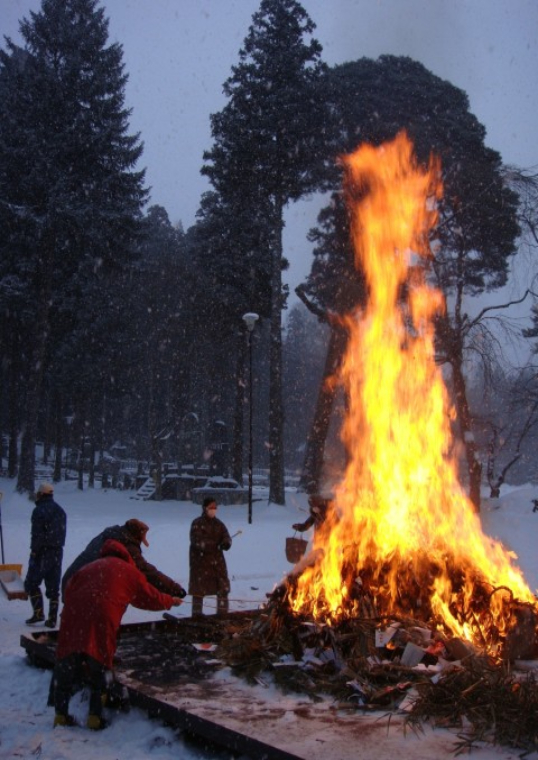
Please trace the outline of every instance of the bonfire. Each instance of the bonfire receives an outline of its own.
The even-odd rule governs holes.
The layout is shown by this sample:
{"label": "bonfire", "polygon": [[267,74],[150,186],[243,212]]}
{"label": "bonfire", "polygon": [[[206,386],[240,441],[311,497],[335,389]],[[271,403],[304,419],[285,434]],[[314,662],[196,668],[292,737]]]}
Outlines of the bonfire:
{"label": "bonfire", "polygon": [[341,432],[349,460],[344,476],[336,488],[328,517],[314,537],[313,551],[300,573],[290,579],[285,600],[295,613],[329,623],[365,616],[365,600],[372,615],[381,619],[413,616],[434,629],[463,638],[493,656],[503,656],[510,630],[520,622],[522,605],[536,611],[536,599],[515,562],[516,556],[482,532],[480,519],[459,481],[456,443],[451,430],[455,416],[441,369],[435,362],[435,318],[446,308],[443,294],[428,283],[438,203],[442,193],[440,163],[433,157],[425,170],[415,160],[411,142],[403,132],[392,142],[377,148],[366,144],[344,158],[346,190],[357,266],[366,276],[368,298],[366,307],[344,318],[350,339],[340,375],[347,399],[346,418]]}
{"label": "bonfire", "polygon": [[260,617],[222,638],[217,655],[238,673],[256,681],[267,669],[282,688],[307,693],[314,699],[329,694],[342,705],[363,709],[400,708],[407,698],[409,722],[414,728],[427,718],[464,729],[459,751],[482,739],[534,751],[538,746],[536,723],[538,692],[533,671],[526,675],[513,667],[514,660],[537,657],[537,601],[517,565],[517,557],[482,531],[480,518],[459,480],[458,449],[452,430],[456,417],[440,366],[435,361],[435,318],[445,310],[445,298],[429,281],[438,202],[442,194],[440,163],[433,157],[426,169],[417,164],[409,138],[402,132],[393,142],[377,147],[365,145],[343,159],[346,172],[345,191],[348,201],[357,268],[367,277],[367,307],[343,318],[350,337],[338,379],[346,394],[346,415],[341,434],[347,451],[347,465],[322,524],[315,531],[312,549],[271,595]]}

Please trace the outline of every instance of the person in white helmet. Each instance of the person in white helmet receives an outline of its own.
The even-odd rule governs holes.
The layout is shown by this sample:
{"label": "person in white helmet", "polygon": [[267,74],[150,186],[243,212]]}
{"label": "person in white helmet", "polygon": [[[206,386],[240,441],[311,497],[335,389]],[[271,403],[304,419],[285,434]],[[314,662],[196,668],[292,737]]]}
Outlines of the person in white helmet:
{"label": "person in white helmet", "polygon": [[49,601],[49,610],[45,626],[54,628],[57,621],[63,554],[66,532],[66,514],[62,507],[55,502],[53,496],[53,486],[47,482],[39,486],[36,496],[35,505],[31,518],[31,542],[29,563],[24,585],[32,606],[33,614],[26,622],[29,626],[45,621],[44,613],[43,598],[40,586],[44,582],[47,597]]}

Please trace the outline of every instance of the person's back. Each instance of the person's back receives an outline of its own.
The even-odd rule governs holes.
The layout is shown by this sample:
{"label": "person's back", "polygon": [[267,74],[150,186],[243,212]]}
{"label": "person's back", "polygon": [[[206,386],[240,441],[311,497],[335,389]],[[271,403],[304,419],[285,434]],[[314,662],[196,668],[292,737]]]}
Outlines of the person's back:
{"label": "person's back", "polygon": [[31,550],[37,552],[43,549],[64,547],[66,535],[66,515],[63,509],[54,499],[52,493],[43,493],[39,498],[33,511],[31,520],[32,524]]}
{"label": "person's back", "polygon": [[66,585],[73,575],[86,565],[100,558],[102,548],[106,541],[110,539],[118,541],[125,545],[124,527],[119,525],[115,525],[106,528],[102,532],[92,539],[86,547],[76,558],[66,570],[63,576],[61,584],[62,597],[64,597]]}
{"label": "person's back", "polygon": [[66,588],[56,655],[58,660],[73,652],[84,652],[92,656],[107,667],[111,668],[117,632],[123,615],[129,604],[142,609],[152,610],[169,609],[172,603],[171,597],[154,588],[136,567],[129,553],[121,543],[108,539],[101,550],[102,557],[84,566],[74,574]]}
{"label": "person's back", "polygon": [[150,584],[160,591],[181,598],[185,598],[186,592],[181,585],[146,561],[142,553],[141,544],[149,546],[146,535],[150,527],[136,518],[131,518],[123,525],[116,525],[108,527],[92,540],[83,551],[73,562],[65,572],[62,581],[62,597],[64,597],[66,587],[71,577],[79,570],[87,564],[99,558],[102,548],[108,539],[114,540],[122,544],[128,551],[138,569],[144,574]]}

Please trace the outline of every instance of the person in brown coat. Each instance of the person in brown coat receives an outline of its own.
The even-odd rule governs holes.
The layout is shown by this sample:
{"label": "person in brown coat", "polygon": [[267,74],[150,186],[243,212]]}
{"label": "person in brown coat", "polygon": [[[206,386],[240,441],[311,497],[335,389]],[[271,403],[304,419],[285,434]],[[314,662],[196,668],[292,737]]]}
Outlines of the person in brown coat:
{"label": "person in brown coat", "polygon": [[198,616],[202,614],[204,596],[217,595],[217,614],[224,614],[228,613],[228,596],[230,589],[230,585],[225,558],[223,552],[231,548],[232,540],[225,524],[216,517],[217,505],[214,497],[206,497],[202,506],[202,515],[192,522],[190,530],[190,546],[189,555],[190,573],[188,591],[193,596],[192,607],[192,616]]}

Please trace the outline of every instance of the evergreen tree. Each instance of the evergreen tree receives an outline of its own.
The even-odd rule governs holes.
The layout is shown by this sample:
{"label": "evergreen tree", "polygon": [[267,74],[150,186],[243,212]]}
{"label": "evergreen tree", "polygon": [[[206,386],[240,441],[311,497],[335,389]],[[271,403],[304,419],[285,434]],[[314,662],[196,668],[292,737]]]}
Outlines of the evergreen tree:
{"label": "evergreen tree", "polygon": [[[245,378],[246,343],[245,327],[242,317],[245,313],[254,311],[264,318],[270,317],[270,273],[267,260],[258,255],[270,232],[266,220],[256,218],[254,210],[232,198],[225,201],[217,192],[209,192],[203,195],[195,226],[188,231],[190,257],[198,273],[197,289],[201,296],[195,303],[196,314],[194,328],[198,347],[207,346],[205,353],[205,372],[200,374],[197,390],[198,402],[202,393],[209,398],[222,398],[222,406],[226,409],[223,393],[234,399],[231,467],[234,478],[241,483],[243,468],[243,438],[246,377]],[[227,353],[220,358],[220,350],[224,345]],[[218,378],[220,389],[214,388]]]}
{"label": "evergreen tree", "polygon": [[158,464],[162,457],[160,440],[164,435],[175,438],[180,420],[188,410],[186,401],[190,374],[193,363],[192,348],[192,320],[191,309],[194,278],[188,257],[185,234],[182,229],[172,225],[165,209],[160,206],[151,206],[144,221],[144,238],[138,249],[139,258],[131,273],[129,303],[132,322],[128,350],[135,361],[131,363],[129,391],[133,398],[131,420],[131,429],[140,446],[146,441],[145,457]]}
{"label": "evergreen tree", "polygon": [[26,45],[22,51],[7,39],[7,49],[0,51],[0,74],[3,96],[0,106],[0,213],[2,261],[11,260],[12,269],[1,274],[18,280],[27,295],[33,331],[28,348],[29,359],[25,385],[26,399],[18,490],[33,490],[35,438],[42,383],[51,333],[57,326],[51,322],[54,304],[68,293],[89,288],[96,272],[107,273],[122,265],[138,232],[140,212],[146,196],[143,186],[144,173],[134,169],[142,150],[138,135],[128,135],[129,112],[124,105],[125,74],[123,70],[121,45],[113,44],[107,47],[108,23],[96,0],[43,0],[41,10],[21,22],[20,30]]}
{"label": "evergreen tree", "polygon": [[[461,438],[465,443],[471,498],[478,506],[480,490],[480,466],[471,430],[471,416],[466,394],[464,371],[466,345],[470,324],[463,308],[463,298],[502,286],[506,281],[510,258],[516,251],[516,242],[519,230],[517,220],[517,196],[503,182],[501,158],[497,152],[485,146],[485,129],[470,111],[468,97],[463,91],[433,75],[421,64],[406,57],[382,56],[377,60],[364,59],[334,67],[329,73],[331,103],[339,125],[340,153],[351,153],[363,142],[380,145],[405,129],[412,139],[418,160],[426,164],[432,152],[441,158],[444,192],[439,207],[439,224],[435,231],[436,253],[431,262],[431,279],[451,298],[452,312],[439,319],[437,328],[439,358],[451,366]],[[349,277],[349,258],[341,255],[341,231],[345,225],[337,203],[320,218],[323,227],[313,235],[318,245],[317,255],[307,287],[314,301],[324,302],[325,307],[340,311],[338,289],[329,283],[347,282]],[[328,283],[316,275],[320,265],[332,275]],[[350,297],[343,297],[344,310],[350,306]],[[357,273],[359,289],[362,277]]]}
{"label": "evergreen tree", "polygon": [[286,205],[321,187],[324,183],[330,115],[325,103],[323,88],[325,66],[321,61],[321,45],[311,37],[315,26],[297,0],[262,0],[239,55],[239,63],[223,87],[229,102],[221,112],[212,116],[213,148],[204,155],[206,162],[203,171],[210,179],[215,189],[227,203],[235,203],[251,210],[254,219],[263,219],[269,230],[259,254],[267,259],[270,273],[271,301],[269,439],[270,465],[270,501],[285,504],[284,488],[281,315],[285,300],[282,285],[282,268],[286,265],[282,245],[283,213]]}

